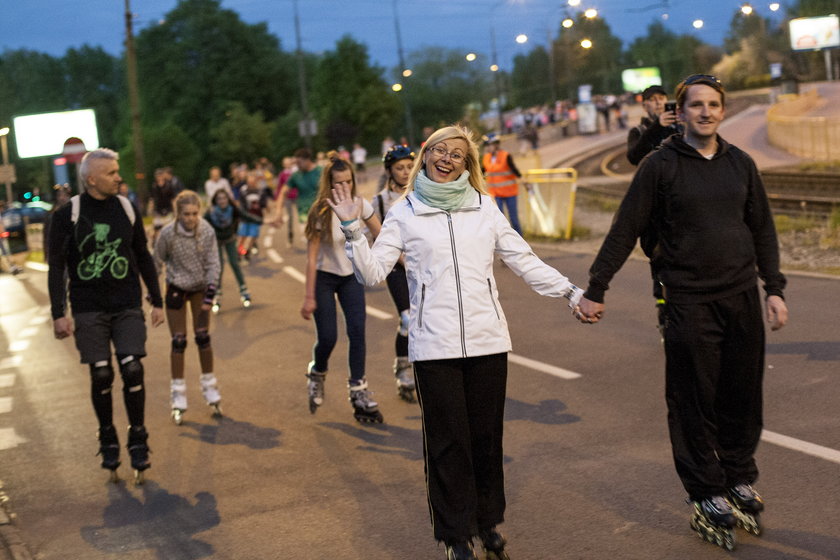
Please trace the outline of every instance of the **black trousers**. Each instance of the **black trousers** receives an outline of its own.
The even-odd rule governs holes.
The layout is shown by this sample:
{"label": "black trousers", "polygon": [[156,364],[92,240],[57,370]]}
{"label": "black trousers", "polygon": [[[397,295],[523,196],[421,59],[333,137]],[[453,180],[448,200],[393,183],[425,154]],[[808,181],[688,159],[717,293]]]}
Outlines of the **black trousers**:
{"label": "black trousers", "polygon": [[507,370],[507,353],[458,359],[419,361],[414,363],[417,391],[422,413],[425,467],[430,514],[435,538],[440,541],[449,542],[469,539],[480,531],[491,528],[504,521],[505,506],[502,439]]}
{"label": "black trousers", "polygon": [[765,336],[760,298],[757,287],[727,298],[702,304],[676,304],[669,300],[666,305],[667,321],[664,333],[666,360],[666,395],[671,443],[677,472],[690,497],[697,500],[725,493],[726,489],[740,483],[753,483],[758,475],[754,455],[762,430],[762,392]]}

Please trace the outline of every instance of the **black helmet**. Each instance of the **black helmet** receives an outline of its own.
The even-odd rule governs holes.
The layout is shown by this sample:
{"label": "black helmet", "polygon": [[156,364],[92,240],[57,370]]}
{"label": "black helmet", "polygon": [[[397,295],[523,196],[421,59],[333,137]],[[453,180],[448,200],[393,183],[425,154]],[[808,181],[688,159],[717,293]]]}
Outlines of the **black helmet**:
{"label": "black helmet", "polygon": [[494,132],[490,132],[482,137],[484,145],[488,145],[494,143],[500,143],[500,138],[498,134]]}
{"label": "black helmet", "polygon": [[403,159],[409,159],[414,160],[416,156],[410,147],[397,144],[388,149],[383,156],[382,160],[385,168],[389,168],[396,162]]}

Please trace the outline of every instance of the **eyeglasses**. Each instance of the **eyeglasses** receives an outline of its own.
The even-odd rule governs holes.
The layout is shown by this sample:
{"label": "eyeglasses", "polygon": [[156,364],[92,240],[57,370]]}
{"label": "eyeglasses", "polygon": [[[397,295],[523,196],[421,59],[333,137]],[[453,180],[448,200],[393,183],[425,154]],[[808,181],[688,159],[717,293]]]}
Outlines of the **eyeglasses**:
{"label": "eyeglasses", "polygon": [[440,158],[448,155],[451,161],[456,164],[460,164],[465,160],[465,156],[460,153],[454,152],[448,152],[447,149],[439,145],[429,148],[428,150]]}

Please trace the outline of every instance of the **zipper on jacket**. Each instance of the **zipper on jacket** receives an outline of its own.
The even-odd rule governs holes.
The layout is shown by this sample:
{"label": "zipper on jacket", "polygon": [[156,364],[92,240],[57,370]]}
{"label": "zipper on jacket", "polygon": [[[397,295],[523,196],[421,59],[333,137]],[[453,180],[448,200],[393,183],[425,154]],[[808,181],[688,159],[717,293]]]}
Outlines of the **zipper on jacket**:
{"label": "zipper on jacket", "polygon": [[455,273],[456,287],[456,291],[458,303],[459,318],[461,338],[462,353],[463,357],[467,357],[467,353],[465,337],[465,325],[463,304],[459,268],[457,253],[454,236],[454,232],[452,222],[452,217],[450,212],[446,212],[449,231]]}
{"label": "zipper on jacket", "polygon": [[490,278],[487,278],[487,281],[490,298],[493,305],[493,307],[498,319],[500,320],[500,315],[494,297],[493,298],[492,286]]}
{"label": "zipper on jacket", "polygon": [[421,301],[419,306],[418,319],[418,328],[422,329],[423,323],[423,311],[425,299],[426,284],[422,284],[421,289]]}

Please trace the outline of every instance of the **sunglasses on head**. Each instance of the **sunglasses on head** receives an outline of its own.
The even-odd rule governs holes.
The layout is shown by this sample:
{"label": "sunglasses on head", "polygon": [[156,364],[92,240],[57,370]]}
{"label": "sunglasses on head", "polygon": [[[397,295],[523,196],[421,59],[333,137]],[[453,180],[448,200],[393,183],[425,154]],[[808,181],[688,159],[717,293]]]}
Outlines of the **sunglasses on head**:
{"label": "sunglasses on head", "polygon": [[683,80],[683,85],[687,86],[702,81],[710,81],[721,85],[721,81],[716,77],[712,75],[704,74],[696,74],[688,77]]}

